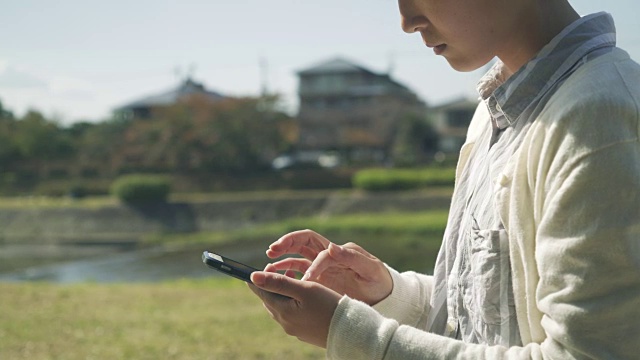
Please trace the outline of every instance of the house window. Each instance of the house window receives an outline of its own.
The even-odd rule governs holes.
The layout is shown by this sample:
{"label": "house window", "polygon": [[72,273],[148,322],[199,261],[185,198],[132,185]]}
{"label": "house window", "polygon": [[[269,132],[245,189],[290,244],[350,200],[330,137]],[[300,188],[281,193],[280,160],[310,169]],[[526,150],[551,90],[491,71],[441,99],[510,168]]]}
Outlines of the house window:
{"label": "house window", "polygon": [[449,126],[454,127],[468,127],[473,115],[473,111],[465,110],[450,110],[448,113],[448,122]]}
{"label": "house window", "polygon": [[317,79],[315,88],[322,92],[330,93],[334,92],[338,92],[344,89],[346,85],[344,77],[340,75],[334,74],[330,74],[321,76]]}

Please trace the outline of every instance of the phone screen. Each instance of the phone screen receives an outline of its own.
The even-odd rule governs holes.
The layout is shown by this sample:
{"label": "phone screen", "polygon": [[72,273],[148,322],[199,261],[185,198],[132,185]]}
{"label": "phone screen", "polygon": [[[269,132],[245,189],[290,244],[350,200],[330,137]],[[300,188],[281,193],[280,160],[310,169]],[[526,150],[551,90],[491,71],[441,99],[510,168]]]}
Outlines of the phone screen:
{"label": "phone screen", "polygon": [[255,271],[260,271],[257,269],[252,267],[230,259],[215,253],[204,251],[202,258],[204,263],[210,267],[226,274],[247,282],[251,283],[250,274]]}

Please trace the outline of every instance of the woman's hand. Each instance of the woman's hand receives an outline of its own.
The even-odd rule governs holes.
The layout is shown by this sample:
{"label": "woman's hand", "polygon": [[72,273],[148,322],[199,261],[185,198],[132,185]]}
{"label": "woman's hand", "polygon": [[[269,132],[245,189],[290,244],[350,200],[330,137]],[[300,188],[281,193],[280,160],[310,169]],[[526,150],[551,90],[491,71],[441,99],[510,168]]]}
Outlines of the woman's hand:
{"label": "woman's hand", "polygon": [[303,258],[287,258],[266,266],[265,271],[272,272],[284,270],[287,277],[293,277],[296,272],[305,274],[302,279],[322,284],[340,294],[345,294],[354,299],[373,305],[384,299],[391,293],[393,286],[391,275],[385,265],[378,259],[353,242],[341,246],[333,243],[314,231],[308,230],[303,230],[287,234],[272,244],[267,252],[267,256],[275,258],[288,254],[294,254],[303,256]]}
{"label": "woman's hand", "polygon": [[277,321],[288,335],[295,336],[300,340],[326,349],[330,323],[341,296],[341,295],[317,283],[297,280],[277,273],[265,272],[255,272],[250,276],[253,284],[249,284],[252,291],[261,298],[265,307],[275,321]]}

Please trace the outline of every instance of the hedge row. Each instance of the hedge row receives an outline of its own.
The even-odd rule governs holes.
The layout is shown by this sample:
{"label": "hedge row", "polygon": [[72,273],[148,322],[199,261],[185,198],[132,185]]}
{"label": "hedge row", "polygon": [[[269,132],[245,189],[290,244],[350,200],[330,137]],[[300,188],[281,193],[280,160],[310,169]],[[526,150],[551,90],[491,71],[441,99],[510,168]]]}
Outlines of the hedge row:
{"label": "hedge row", "polygon": [[434,186],[452,186],[455,178],[455,168],[437,168],[408,169],[369,169],[358,171],[354,176],[352,180],[354,188],[363,189],[369,191],[378,191],[401,190],[422,188]]}
{"label": "hedge row", "polygon": [[111,185],[111,193],[125,203],[133,204],[159,202],[163,202],[167,200],[169,194],[171,189],[170,182],[166,177],[151,175],[127,175],[119,178]]}

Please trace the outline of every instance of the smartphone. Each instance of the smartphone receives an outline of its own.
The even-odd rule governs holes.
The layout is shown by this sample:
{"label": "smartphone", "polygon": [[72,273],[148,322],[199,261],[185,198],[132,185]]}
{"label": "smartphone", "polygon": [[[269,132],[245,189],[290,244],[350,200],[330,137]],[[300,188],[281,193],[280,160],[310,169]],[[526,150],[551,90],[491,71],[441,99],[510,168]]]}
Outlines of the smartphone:
{"label": "smartphone", "polygon": [[202,257],[203,262],[209,267],[246,282],[251,283],[250,276],[252,272],[260,270],[230,259],[218,254],[208,251],[204,251]]}

